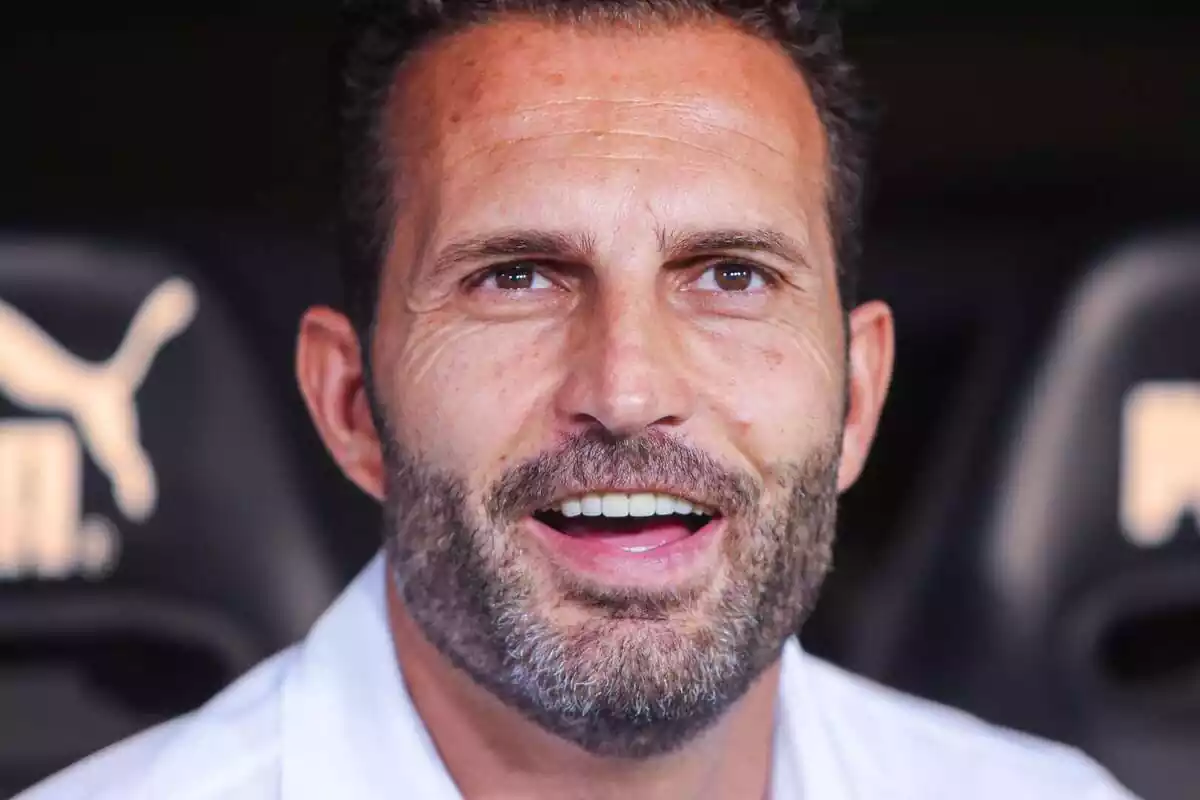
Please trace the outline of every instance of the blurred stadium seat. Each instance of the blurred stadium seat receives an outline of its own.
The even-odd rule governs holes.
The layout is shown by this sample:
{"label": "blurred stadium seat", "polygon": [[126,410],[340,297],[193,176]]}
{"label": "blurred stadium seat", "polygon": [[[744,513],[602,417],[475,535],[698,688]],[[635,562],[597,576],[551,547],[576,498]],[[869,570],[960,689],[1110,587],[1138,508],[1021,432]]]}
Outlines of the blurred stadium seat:
{"label": "blurred stadium seat", "polygon": [[1200,230],[1139,239],[1107,256],[1070,292],[1027,381],[991,382],[975,395],[923,489],[888,575],[861,608],[844,659],[850,667],[901,688],[971,710],[991,720],[1071,742],[1088,750],[1147,800],[1194,799],[1200,776],[1200,458]]}
{"label": "blurred stadium seat", "polygon": [[198,705],[244,670],[302,635],[352,571],[320,537],[319,505],[303,476],[295,436],[260,359],[258,342],[229,314],[227,299],[211,285],[213,271],[179,249],[117,239],[46,236],[0,237],[0,796],[4,796],[104,745]]}

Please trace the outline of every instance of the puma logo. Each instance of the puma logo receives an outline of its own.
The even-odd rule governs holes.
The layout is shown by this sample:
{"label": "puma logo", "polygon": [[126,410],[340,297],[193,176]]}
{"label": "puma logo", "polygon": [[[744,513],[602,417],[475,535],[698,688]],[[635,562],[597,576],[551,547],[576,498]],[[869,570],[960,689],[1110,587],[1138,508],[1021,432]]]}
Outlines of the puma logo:
{"label": "puma logo", "polygon": [[82,516],[82,485],[83,454],[79,438],[70,423],[59,419],[14,419],[0,422],[0,579],[16,578],[29,571],[43,578],[62,578],[78,573],[90,577],[104,576],[115,567],[120,544],[118,533],[111,521],[97,515]]}
{"label": "puma logo", "polygon": [[89,362],[76,357],[10,304],[0,300],[0,389],[17,404],[36,411],[58,413],[69,417],[92,460],[110,481],[115,504],[129,520],[144,521],[153,511],[157,498],[157,481],[151,461],[141,444],[135,396],[160,349],[189,326],[198,308],[195,288],[183,278],[170,278],[155,288],[136,312],[120,345],[112,356],[103,362]]}
{"label": "puma logo", "polygon": [[1122,438],[1120,509],[1121,522],[1127,538],[1135,544],[1144,547],[1160,546],[1172,539],[1184,515],[1190,511],[1200,524],[1200,383],[1175,382],[1144,383],[1129,392],[1125,399]]}

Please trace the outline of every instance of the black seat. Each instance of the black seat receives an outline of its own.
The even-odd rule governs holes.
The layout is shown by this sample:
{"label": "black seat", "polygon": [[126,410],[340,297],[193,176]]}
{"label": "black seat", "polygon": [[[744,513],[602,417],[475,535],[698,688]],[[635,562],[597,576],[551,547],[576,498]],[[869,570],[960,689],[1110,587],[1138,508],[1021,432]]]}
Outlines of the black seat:
{"label": "black seat", "polygon": [[6,796],[104,745],[198,705],[253,664],[300,637],[336,594],[348,570],[331,562],[310,493],[297,473],[297,453],[267,389],[254,347],[196,263],[168,249],[53,237],[0,238],[0,796]]}
{"label": "black seat", "polygon": [[1076,744],[1089,751],[1146,800],[1194,799],[1200,782],[1200,434],[1200,231],[1142,239],[1111,254],[1070,291],[1028,383],[1010,384],[1002,402],[979,401],[973,424],[964,426],[940,467],[933,470],[909,541],[859,619],[847,662],[851,668],[906,690],[967,709],[994,721]]}

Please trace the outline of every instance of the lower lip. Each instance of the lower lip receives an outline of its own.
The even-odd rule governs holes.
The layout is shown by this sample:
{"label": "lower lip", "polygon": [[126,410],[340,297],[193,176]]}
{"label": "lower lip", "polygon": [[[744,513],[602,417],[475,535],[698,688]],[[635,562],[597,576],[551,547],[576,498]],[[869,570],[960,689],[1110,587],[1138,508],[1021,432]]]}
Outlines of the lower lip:
{"label": "lower lip", "polygon": [[653,547],[656,536],[637,534],[602,536],[573,536],[562,533],[532,517],[526,517],[523,523],[554,561],[574,573],[607,585],[646,588],[666,588],[686,581],[712,567],[718,555],[717,545],[725,528],[725,520],[721,518],[712,520],[699,530],[680,539]]}

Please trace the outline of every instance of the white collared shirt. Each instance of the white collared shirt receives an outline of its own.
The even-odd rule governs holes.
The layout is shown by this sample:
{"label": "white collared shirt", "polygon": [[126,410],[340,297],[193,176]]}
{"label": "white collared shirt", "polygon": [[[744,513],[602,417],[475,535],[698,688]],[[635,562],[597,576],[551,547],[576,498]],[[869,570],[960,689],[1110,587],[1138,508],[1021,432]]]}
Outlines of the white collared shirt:
{"label": "white collared shirt", "polygon": [[[460,796],[408,696],[395,658],[386,617],[384,564],[378,556],[316,625],[306,641],[268,660],[193,714],[177,719],[91,757],[15,800],[451,800]],[[1132,798],[1098,767],[1074,750],[987,725],[966,715],[882,688],[808,655],[794,639],[784,648],[772,781],[774,800],[1016,800],[1128,800]]]}

